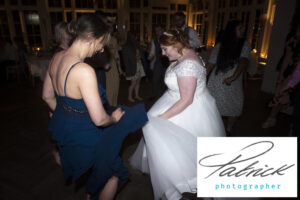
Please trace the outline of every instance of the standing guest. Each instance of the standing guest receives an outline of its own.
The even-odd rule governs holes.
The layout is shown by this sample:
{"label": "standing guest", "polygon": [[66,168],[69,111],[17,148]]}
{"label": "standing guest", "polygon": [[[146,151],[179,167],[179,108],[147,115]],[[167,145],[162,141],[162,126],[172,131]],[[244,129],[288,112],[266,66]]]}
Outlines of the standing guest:
{"label": "standing guest", "polygon": [[119,74],[123,75],[124,73],[121,68],[120,65],[119,52],[118,54],[119,47],[116,39],[113,35],[109,41],[108,48],[109,50],[112,58],[109,60],[110,68],[106,73],[106,84],[107,98],[111,106],[117,106],[118,102],[119,85],[120,81]]}
{"label": "standing guest", "polygon": [[153,100],[157,98],[158,94],[159,81],[160,81],[162,77],[164,77],[165,70],[169,64],[168,59],[167,57],[162,55],[162,52],[158,39],[162,34],[164,30],[162,26],[160,25],[156,25],[155,28],[155,35],[156,37],[152,40],[151,44],[151,48],[150,53],[148,57],[148,59],[152,61],[151,67],[152,66],[153,66],[152,81],[152,97],[149,99]]}
{"label": "standing guest", "polygon": [[183,12],[178,12],[174,14],[175,25],[176,27],[181,30],[188,36],[189,42],[190,47],[194,49],[199,48],[201,46],[201,42],[199,37],[198,36],[197,32],[191,27],[187,26],[185,23],[186,17]]}
{"label": "standing guest", "polygon": [[136,101],[133,99],[133,91],[137,100],[143,100],[139,95],[139,91],[141,78],[145,76],[145,74],[142,63],[140,53],[139,46],[136,38],[132,33],[128,32],[127,36],[127,40],[125,44],[122,49],[122,57],[125,68],[125,73],[126,79],[131,81],[131,83],[128,90],[128,99],[131,103]]}
{"label": "standing guest", "polygon": [[226,130],[229,136],[235,123],[242,112],[244,99],[243,88],[243,73],[248,65],[248,61],[250,54],[250,44],[246,40],[242,38],[241,25],[240,21],[236,20],[228,22],[228,23],[220,41],[214,48],[212,51],[208,63],[207,70],[208,74],[212,69],[208,82],[208,88],[216,100],[217,106],[221,115],[224,117],[228,117],[226,125]]}
{"label": "standing guest", "polygon": [[60,51],[65,50],[69,47],[71,39],[71,35],[67,32],[67,23],[65,22],[59,22],[55,27],[55,40],[58,45],[58,47],[54,50],[54,54]]}
{"label": "standing guest", "polygon": [[293,126],[292,135],[298,137],[300,134],[300,122],[299,124],[300,118],[300,84],[299,86],[300,78],[300,64],[299,60],[296,66],[296,67],[290,76],[285,80],[281,86],[278,91],[279,91],[275,96],[276,101],[275,104],[287,104],[291,100],[290,97],[289,90],[294,90],[294,105]]}
{"label": "standing guest", "polygon": [[98,83],[100,83],[102,87],[106,90],[106,75],[105,71],[109,70],[110,66],[110,62],[111,56],[110,52],[107,46],[104,46],[104,47],[102,52],[96,52],[93,56],[89,57],[88,57],[83,61],[93,67],[95,70]]}
{"label": "standing guest", "polygon": [[72,44],[67,50],[59,52],[55,54],[48,69],[44,83],[43,92],[43,98],[53,112],[52,118],[48,129],[53,132],[52,139],[57,142],[58,147],[65,178],[72,177],[73,182],[89,171],[86,186],[87,200],[113,200],[117,190],[121,188],[130,176],[128,171],[123,165],[122,160],[119,156],[119,152],[123,141],[129,133],[135,131],[143,125],[147,120],[144,106],[140,104],[132,108],[128,108],[124,107],[115,109],[111,115],[107,114],[103,106],[106,102],[104,90],[97,82],[95,71],[92,67],[82,61],[87,57],[91,57],[96,51],[102,51],[103,47],[109,40],[109,30],[107,26],[100,18],[94,15],[84,15],[79,18],[77,22],[73,21],[68,26],[68,30],[74,36],[74,40]]}
{"label": "standing guest", "polygon": [[[279,74],[277,80],[275,92],[279,90],[279,89],[283,83],[283,81],[287,79],[291,74],[294,70],[297,62],[298,62],[300,55],[300,25],[296,26],[296,30],[288,34],[285,46],[284,54],[283,55],[279,62],[278,67],[277,65],[277,70],[279,70]],[[273,105],[273,99],[269,104],[270,105],[271,109],[270,113],[266,120],[262,125],[262,128],[269,128],[275,126],[277,121],[277,116],[282,109],[284,105],[282,104],[277,104]]]}

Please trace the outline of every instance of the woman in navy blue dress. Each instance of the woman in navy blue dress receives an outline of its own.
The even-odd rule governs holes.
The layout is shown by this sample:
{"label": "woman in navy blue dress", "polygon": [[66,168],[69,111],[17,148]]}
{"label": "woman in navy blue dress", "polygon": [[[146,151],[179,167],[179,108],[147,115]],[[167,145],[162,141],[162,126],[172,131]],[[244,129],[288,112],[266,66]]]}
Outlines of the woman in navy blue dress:
{"label": "woman in navy blue dress", "polygon": [[128,171],[123,165],[119,152],[123,141],[128,134],[133,132],[142,127],[148,119],[145,110],[144,105],[140,104],[132,108],[120,107],[110,111],[111,115],[107,114],[104,105],[106,101],[104,89],[97,82],[96,74],[94,69],[82,61],[87,57],[91,57],[95,52],[103,50],[103,46],[109,41],[109,29],[105,23],[95,15],[84,15],[75,22],[69,23],[68,28],[69,32],[74,36],[74,40],[72,44],[68,49],[55,54],[51,62],[45,79],[43,91],[43,98],[53,112],[52,118],[48,128],[53,133],[52,137],[57,143],[65,178],[72,177],[72,181],[76,181],[80,176],[89,171],[89,175],[86,185],[87,199],[94,199],[109,200],[113,199],[116,193],[128,179],[130,175]]}

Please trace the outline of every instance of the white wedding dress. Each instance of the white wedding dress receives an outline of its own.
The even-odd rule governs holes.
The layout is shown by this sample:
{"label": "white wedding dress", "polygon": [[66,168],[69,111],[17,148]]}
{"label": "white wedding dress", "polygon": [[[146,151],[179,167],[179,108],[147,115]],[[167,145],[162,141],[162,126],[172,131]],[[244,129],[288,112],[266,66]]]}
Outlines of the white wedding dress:
{"label": "white wedding dress", "polygon": [[[155,200],[162,199],[175,200],[179,200],[183,192],[197,192],[197,137],[225,136],[225,133],[222,120],[216,106],[214,98],[210,94],[206,87],[206,70],[198,61],[192,60],[185,60],[175,66],[176,63],[172,63],[166,71],[165,80],[168,89],[158,101],[153,106],[148,113],[149,121],[143,128],[143,137],[138,146],[137,149],[130,159],[130,163],[132,167],[140,170],[145,173],[150,173],[154,194]],[[186,108],[180,113],[167,120],[157,117],[159,115],[163,113],[167,110],[180,99],[180,94],[177,79],[183,76],[192,76],[197,78],[197,83],[193,103]]]}

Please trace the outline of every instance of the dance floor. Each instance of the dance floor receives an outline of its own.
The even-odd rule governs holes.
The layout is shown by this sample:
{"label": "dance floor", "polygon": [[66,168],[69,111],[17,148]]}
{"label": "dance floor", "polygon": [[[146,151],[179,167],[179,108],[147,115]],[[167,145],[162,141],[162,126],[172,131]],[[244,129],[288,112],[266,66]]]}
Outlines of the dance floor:
{"label": "dance floor", "polygon": [[[70,184],[64,180],[61,167],[56,164],[53,158],[52,153],[54,145],[50,140],[51,135],[47,130],[47,125],[49,121],[48,112],[48,108],[41,98],[42,83],[37,80],[37,84],[33,87],[26,79],[20,83],[8,82],[0,85],[1,92],[0,107],[1,132],[0,149],[0,200],[81,200],[85,198],[84,187],[79,183],[76,185]],[[260,91],[261,80],[248,80],[245,95],[245,105],[243,114],[233,131],[233,136],[289,136],[291,116],[280,114],[276,127],[267,129],[262,129],[261,124],[266,118],[268,114],[267,102],[273,97]],[[131,180],[117,196],[115,200],[152,200],[153,196],[151,184],[149,176],[132,169],[128,165],[128,159],[135,149],[142,134],[139,130],[138,132],[129,136],[124,143],[121,154],[125,163],[129,168],[132,174]],[[151,86],[150,82],[144,79],[141,86],[141,96],[145,98],[146,107],[150,108],[154,101],[147,100],[151,95]],[[134,104],[127,101],[127,89],[130,83],[122,79],[120,85],[120,91],[119,100],[120,104],[129,105],[129,106]]]}

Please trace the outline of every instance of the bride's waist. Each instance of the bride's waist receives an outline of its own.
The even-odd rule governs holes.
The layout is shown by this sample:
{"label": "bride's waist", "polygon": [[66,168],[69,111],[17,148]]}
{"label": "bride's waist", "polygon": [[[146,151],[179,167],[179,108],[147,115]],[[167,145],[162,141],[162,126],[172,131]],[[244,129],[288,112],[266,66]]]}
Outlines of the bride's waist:
{"label": "bride's waist", "polygon": [[[202,97],[206,94],[209,94],[208,89],[205,87],[203,88],[200,89],[200,88],[195,91],[194,95],[194,99],[197,99]],[[166,93],[172,98],[180,99],[181,95],[180,97],[180,92],[178,91],[176,91],[168,89]]]}

